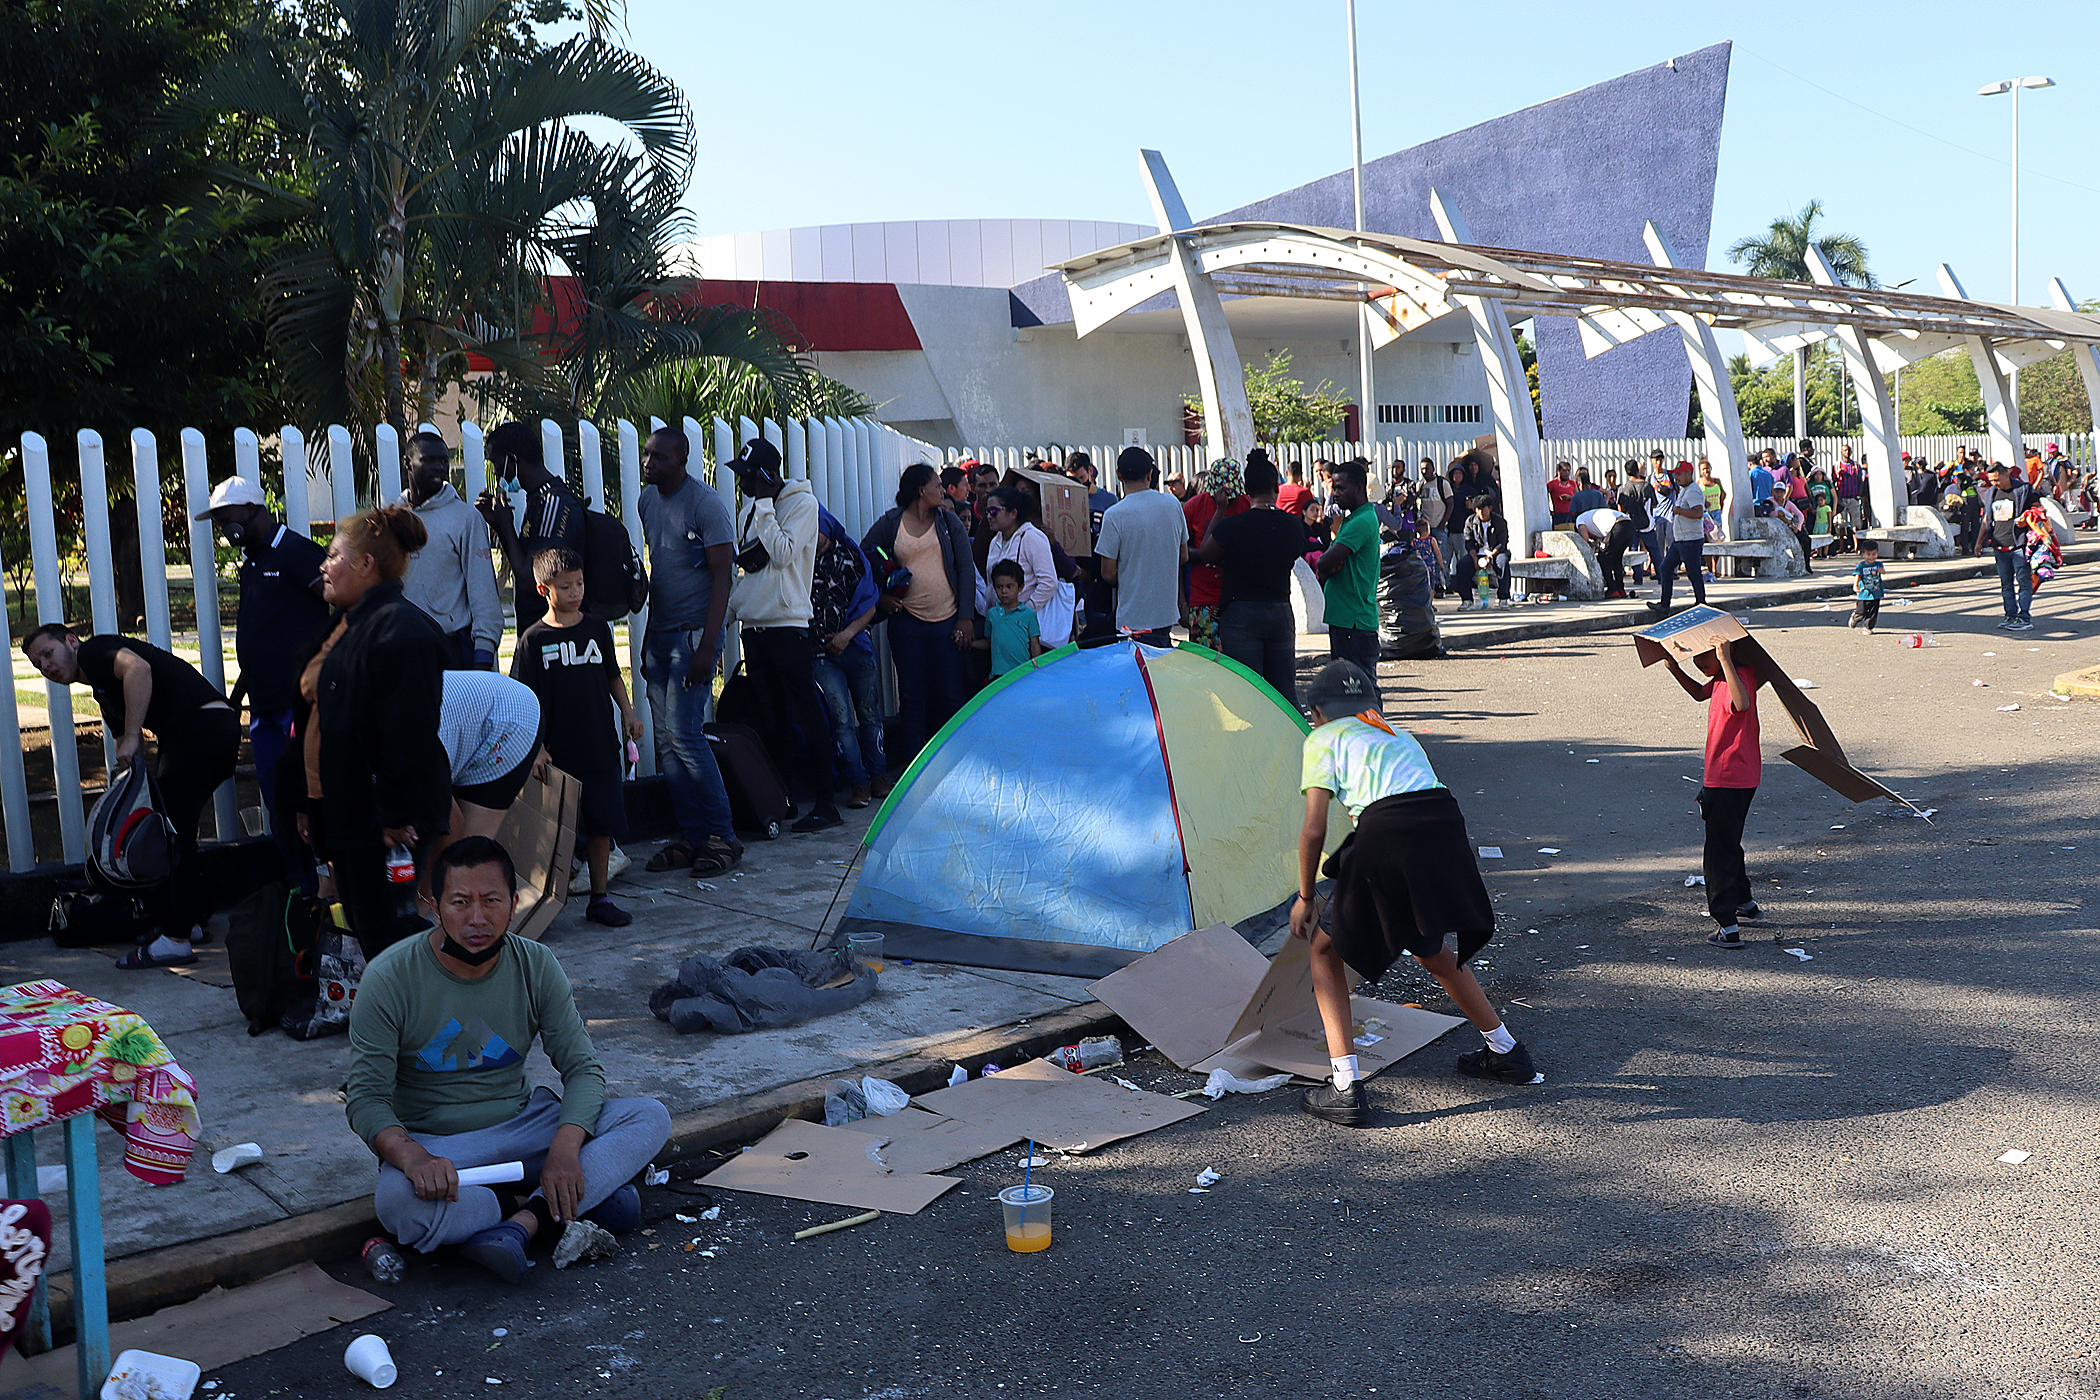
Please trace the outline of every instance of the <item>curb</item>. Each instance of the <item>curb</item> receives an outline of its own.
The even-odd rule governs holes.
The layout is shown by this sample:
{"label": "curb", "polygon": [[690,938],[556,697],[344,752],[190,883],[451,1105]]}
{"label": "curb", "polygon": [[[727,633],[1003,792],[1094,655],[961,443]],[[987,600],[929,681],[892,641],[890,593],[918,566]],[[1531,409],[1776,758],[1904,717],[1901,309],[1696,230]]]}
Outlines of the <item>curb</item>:
{"label": "curb", "polygon": [[[791,1116],[821,1121],[825,1087],[841,1078],[868,1075],[888,1079],[914,1095],[945,1087],[952,1064],[976,1071],[985,1063],[1033,1057],[1089,1036],[1131,1033],[1123,1021],[1100,1002],[1087,1002],[1063,1011],[985,1031],[920,1054],[837,1071],[728,1100],[676,1116],[658,1164],[685,1163],[714,1148],[754,1140]],[[229,1289],[297,1264],[351,1255],[379,1228],[369,1195],[312,1212],[204,1239],[151,1250],[110,1262],[105,1272],[110,1321],[129,1320],[200,1296],[216,1287]],[[48,1277],[54,1347],[72,1340],[71,1272]]]}
{"label": "curb", "polygon": [[[1579,635],[1649,625],[1655,620],[1644,607],[1630,610],[1601,611],[1459,632],[1443,631],[1443,645],[1447,652],[1485,649],[1546,637]],[[1833,592],[1849,596],[1852,582],[1844,574],[1826,574],[1802,580],[1790,580],[1729,602],[1743,612],[1803,602],[1821,601]],[[1995,577],[1995,561],[1964,557],[1933,569],[1888,580],[1890,591]],[[2064,550],[2066,564],[2100,561],[2100,545],[2074,545]]]}

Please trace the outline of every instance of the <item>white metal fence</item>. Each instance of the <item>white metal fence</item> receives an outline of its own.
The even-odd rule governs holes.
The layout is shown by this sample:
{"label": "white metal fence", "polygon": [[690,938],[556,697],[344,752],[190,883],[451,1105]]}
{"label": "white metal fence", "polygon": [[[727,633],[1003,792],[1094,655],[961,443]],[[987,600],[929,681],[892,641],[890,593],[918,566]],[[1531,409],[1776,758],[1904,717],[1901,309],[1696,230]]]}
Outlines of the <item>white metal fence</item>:
{"label": "white metal fence", "polygon": [[[714,468],[734,457],[740,443],[762,435],[780,449],[789,479],[810,481],[816,495],[858,538],[890,504],[902,469],[912,461],[939,462],[941,451],[871,419],[711,422],[706,429],[690,417],[682,422],[694,452],[693,470],[716,486],[733,512],[740,505],[733,477]],[[20,441],[38,622],[75,622],[96,633],[120,632],[136,620],[117,617],[116,563],[111,526],[112,496],[104,438],[84,429],[72,440],[80,486],[80,518],[61,522],[55,507],[54,454],[45,436],[27,432]],[[196,643],[204,676],[224,690],[228,641],[221,613],[213,525],[189,519],[208,506],[213,460],[203,434],[185,429],[178,440],[180,523],[164,525],[162,447],[152,433],[134,429],[129,438],[146,641],[175,650],[170,601],[169,545],[192,561]],[[79,726],[70,689],[45,683],[57,840],[36,835],[27,770],[25,737],[14,683],[0,690],[0,725],[15,730],[18,743],[0,750],[0,813],[10,870],[28,870],[40,859],[82,860],[85,844],[85,798],[78,759]],[[330,425],[312,442],[298,427],[284,426],[273,436],[237,428],[230,443],[231,470],[264,488],[266,449],[274,449],[285,522],[307,533],[372,504],[360,483],[350,430]],[[550,470],[574,461],[582,494],[600,509],[608,505],[608,461],[617,490],[616,510],[637,550],[642,550],[640,444],[647,430],[621,419],[607,431],[584,421],[570,437],[552,420],[541,423],[543,451]],[[457,436],[454,483],[470,501],[486,480],[482,431],[466,422]],[[392,427],[381,425],[371,442],[382,497],[398,501],[404,489],[400,443]],[[629,666],[639,711],[648,724],[639,669],[646,611],[630,619]],[[222,839],[240,831],[231,783],[213,801],[216,830]],[[89,616],[67,617],[65,596],[85,575]],[[644,771],[654,771],[653,744],[643,743]],[[115,735],[103,734],[105,765],[112,755]],[[61,552],[61,524],[71,546]],[[0,610],[8,605],[0,582]]]}

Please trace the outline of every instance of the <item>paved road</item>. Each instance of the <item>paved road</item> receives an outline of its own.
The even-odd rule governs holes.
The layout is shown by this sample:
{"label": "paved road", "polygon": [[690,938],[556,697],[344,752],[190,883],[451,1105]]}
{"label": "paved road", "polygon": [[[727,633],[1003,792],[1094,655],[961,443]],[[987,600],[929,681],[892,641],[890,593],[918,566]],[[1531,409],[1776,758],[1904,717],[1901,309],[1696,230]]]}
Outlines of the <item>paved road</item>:
{"label": "paved road", "polygon": [[[1463,1031],[1372,1081],[1377,1126],[1354,1133],[1305,1119],[1289,1092],[1226,1102],[1190,1122],[1045,1170],[1059,1192],[1057,1245],[1038,1257],[1005,1253],[990,1193],[1014,1177],[1003,1157],[959,1168],[965,1184],[923,1212],[794,1246],[791,1230],[848,1212],[723,1193],[719,1224],[679,1224],[704,1201],[649,1191],[654,1234],[618,1260],[504,1289],[458,1264],[421,1264],[375,1324],[402,1363],[402,1395],[705,1397],[1107,1396],[1814,1397],[1849,1400],[2100,1395],[2090,1307],[2095,1264],[2096,936],[2095,705],[2058,708],[2044,694],[2054,673],[2092,663],[2100,584],[2068,579],[2045,595],[2035,632],[2009,637],[1943,593],[1894,614],[1944,643],[1916,652],[1843,630],[1843,612],[1759,613],[1758,632],[1820,701],[1857,763],[1937,812],[1932,823],[1845,803],[1771,757],[1751,826],[1752,872],[1793,957],[1767,941],[1730,955],[1704,946],[1690,800],[1702,717],[1662,675],[1638,671],[1624,636],[1541,644],[1414,669],[1395,709],[1421,726],[1480,838],[1509,853],[1491,872],[1506,919],[1485,973],[1493,995],[1551,1075],[1543,1089],[1501,1091],[1450,1074]],[[347,1394],[346,1329],[217,1372],[221,1396]],[[1148,1055],[1124,1073],[1171,1092],[1195,1081]],[[1436,1005],[1419,977],[1393,973],[1381,994]],[[1187,1192],[1205,1166],[1225,1174],[1209,1195]],[[2035,1154],[2023,1167],[1993,1161],[2011,1147]]]}

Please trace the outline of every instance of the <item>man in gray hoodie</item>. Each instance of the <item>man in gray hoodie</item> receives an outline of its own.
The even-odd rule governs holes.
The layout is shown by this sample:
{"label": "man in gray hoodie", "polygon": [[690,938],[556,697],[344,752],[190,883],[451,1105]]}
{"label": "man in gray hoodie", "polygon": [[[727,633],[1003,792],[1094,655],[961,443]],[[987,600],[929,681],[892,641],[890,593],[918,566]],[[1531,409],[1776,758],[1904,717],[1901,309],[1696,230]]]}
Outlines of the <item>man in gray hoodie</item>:
{"label": "man in gray hoodie", "polygon": [[436,621],[448,640],[448,669],[494,669],[504,620],[491,557],[487,525],[473,507],[463,500],[450,482],[450,451],[442,436],[426,430],[411,438],[408,456],[409,484],[403,501],[414,509],[428,533],[428,543],[411,557],[403,583],[404,597]]}
{"label": "man in gray hoodie", "polygon": [[[731,594],[730,613],[739,623],[748,673],[759,698],[766,745],[785,774],[798,769],[814,800],[810,813],[790,825],[794,832],[809,832],[842,824],[833,786],[831,730],[816,692],[810,636],[811,598],[820,508],[808,481],[784,482],[778,450],[763,439],[752,439],[729,467],[736,475],[745,503],[738,524],[738,576]],[[798,765],[794,727],[804,736]]]}

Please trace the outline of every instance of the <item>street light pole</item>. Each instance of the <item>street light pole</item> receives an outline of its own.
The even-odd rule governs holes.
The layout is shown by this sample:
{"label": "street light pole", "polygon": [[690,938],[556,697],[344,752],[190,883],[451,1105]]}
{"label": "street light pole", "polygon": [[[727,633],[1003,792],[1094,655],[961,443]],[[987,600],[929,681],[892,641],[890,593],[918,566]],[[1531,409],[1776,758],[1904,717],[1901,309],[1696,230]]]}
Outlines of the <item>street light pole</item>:
{"label": "street light pole", "polygon": [[[1365,231],[1365,217],[1359,76],[1355,0],[1346,0],[1351,118],[1355,230],[1360,233]],[[1376,411],[1374,353],[1370,305],[1367,300],[1358,309],[1360,387],[1359,392],[1359,440],[1363,443],[1375,442]]]}
{"label": "street light pole", "polygon": [[[2029,76],[2014,80],[2006,80],[1986,85],[1978,89],[1978,96],[1990,96],[2010,93],[2012,97],[2012,158],[2010,236],[2009,305],[2019,305],[2019,97],[2021,89],[2038,89],[2056,86],[2053,79],[2040,76]],[[2014,367],[2009,376],[2009,388],[2016,403],[2017,397],[2018,369]]]}

